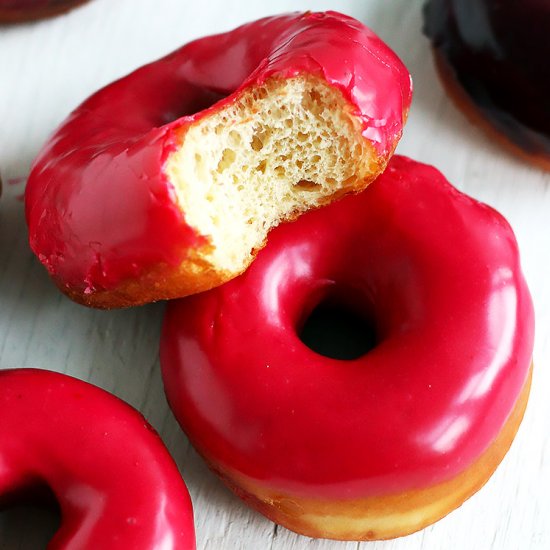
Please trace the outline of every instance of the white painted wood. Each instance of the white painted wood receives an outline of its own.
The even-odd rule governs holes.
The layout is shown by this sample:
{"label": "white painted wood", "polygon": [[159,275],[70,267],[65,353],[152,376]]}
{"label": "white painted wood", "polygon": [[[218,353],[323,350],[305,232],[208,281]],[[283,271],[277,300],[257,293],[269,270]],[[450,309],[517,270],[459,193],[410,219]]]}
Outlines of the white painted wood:
{"label": "white painted wood", "polygon": [[[194,502],[199,550],[208,550],[450,550],[546,550],[550,548],[550,362],[550,174],[531,168],[508,155],[463,118],[445,96],[434,72],[427,41],[421,35],[420,0],[339,0],[281,0],[277,3],[258,0],[215,0],[192,2],[177,0],[94,0],[77,11],[49,21],[14,27],[0,27],[0,171],[5,184],[0,206],[0,367],[41,367],[70,373],[112,391],[144,412],[163,437],[185,476]],[[415,82],[416,94],[407,129],[398,151],[438,166],[461,189],[499,209],[514,226],[521,248],[524,268],[536,305],[537,327],[533,389],[526,417],[511,451],[486,487],[446,519],[415,535],[393,541],[374,543],[341,543],[313,540],[287,532],[246,508],[212,476],[181,434],[164,400],[156,351],[163,306],[159,304],[126,311],[100,312],[77,306],[59,294],[28,249],[22,202],[17,199],[25,185],[5,183],[27,175],[30,163],[49,133],[85,97],[104,84],[198,36],[224,30],[264,15],[295,9],[329,9],[335,7],[366,22],[394,47],[410,68]],[[0,550],[29,549],[44,546],[54,527],[51,516],[24,510],[0,512]]]}

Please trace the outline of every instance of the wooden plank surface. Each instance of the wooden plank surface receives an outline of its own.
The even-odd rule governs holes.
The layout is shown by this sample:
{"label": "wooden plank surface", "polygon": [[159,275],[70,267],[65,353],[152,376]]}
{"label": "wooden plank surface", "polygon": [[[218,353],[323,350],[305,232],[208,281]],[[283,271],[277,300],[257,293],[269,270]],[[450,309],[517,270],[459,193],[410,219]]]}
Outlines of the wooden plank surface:
{"label": "wooden plank surface", "polygon": [[[0,172],[5,184],[0,206],[0,368],[37,367],[61,371],[80,377],[111,391],[141,410],[158,430],[181,468],[194,502],[198,544],[201,550],[347,550],[550,549],[550,316],[550,175],[525,165],[492,143],[460,114],[448,100],[435,75],[427,40],[421,34],[420,0],[342,0],[338,2],[297,0],[212,0],[197,2],[174,0],[94,0],[77,11],[49,21],[13,27],[0,27]],[[417,534],[399,540],[375,543],[341,543],[308,539],[278,528],[233,497],[208,471],[179,430],[165,402],[157,359],[158,339],[164,305],[158,304],[124,311],[102,312],[82,308],[60,295],[28,248],[21,196],[31,161],[48,135],[67,114],[90,93],[110,81],[196,37],[228,29],[264,15],[296,9],[328,9],[336,7],[373,27],[401,56],[413,74],[416,98],[399,152],[438,166],[456,186],[500,210],[512,224],[520,244],[524,270],[535,301],[537,327],[533,389],[526,417],[509,454],[485,488],[447,518]],[[23,509],[0,512],[0,550],[43,548],[54,529],[52,515]]]}

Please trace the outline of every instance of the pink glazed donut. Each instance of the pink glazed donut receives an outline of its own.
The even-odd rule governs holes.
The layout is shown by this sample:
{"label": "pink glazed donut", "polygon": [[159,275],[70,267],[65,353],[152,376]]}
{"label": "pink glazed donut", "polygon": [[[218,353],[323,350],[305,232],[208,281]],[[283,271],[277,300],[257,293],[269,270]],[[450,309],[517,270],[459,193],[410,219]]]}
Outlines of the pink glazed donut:
{"label": "pink glazed donut", "polygon": [[[406,535],[440,519],[461,504],[486,482],[506,453],[519,426],[528,399],[534,327],[533,304],[520,267],[517,244],[510,226],[496,211],[455,190],[436,169],[396,155],[384,173],[363,193],[347,198],[276,229],[248,271],[222,287],[168,305],[161,342],[161,362],[166,392],[172,409],[191,441],[211,467],[241,498],[277,523],[308,536],[352,540],[386,539]],[[313,351],[300,338],[309,318],[322,307],[337,307],[362,318],[375,336],[375,345],[368,352],[348,360],[329,358]]]}
{"label": "pink glazed donut", "polygon": [[192,505],[185,485],[173,460],[159,437],[141,414],[119,399],[103,390],[68,376],[44,370],[18,369],[0,371],[0,504],[6,506],[48,488],[59,502],[62,519],[61,526],[48,546],[48,550],[195,550],[195,541]]}
{"label": "pink glazed donut", "polygon": [[350,192],[362,190],[384,169],[400,138],[409,109],[412,91],[409,71],[387,45],[359,21],[336,12],[316,13],[307,12],[276,16],[255,21],[224,34],[202,38],[100,90],[76,109],[54,134],[33,164],[26,190],[26,210],[31,247],[62,291],[81,304],[106,308],[129,306],[156,300],[181,297],[217,286],[244,271],[264,244],[268,232],[274,226]]}

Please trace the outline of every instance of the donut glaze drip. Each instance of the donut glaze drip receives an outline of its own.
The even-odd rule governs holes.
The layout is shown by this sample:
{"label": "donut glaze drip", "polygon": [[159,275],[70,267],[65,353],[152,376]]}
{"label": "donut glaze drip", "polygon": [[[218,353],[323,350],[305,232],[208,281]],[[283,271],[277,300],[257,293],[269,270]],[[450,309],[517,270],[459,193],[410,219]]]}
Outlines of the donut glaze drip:
{"label": "donut glaze drip", "polygon": [[429,0],[424,9],[424,31],[431,40],[435,49],[456,80],[493,126],[526,152],[537,155],[550,155],[550,42],[548,34],[550,27],[550,3],[545,0],[526,0],[519,2],[512,0]]}
{"label": "donut glaze drip", "polygon": [[400,133],[411,98],[410,74],[397,57],[374,33],[352,18],[336,13],[307,13],[268,18],[243,26],[231,32],[198,40],[104,88],[81,105],[55,133],[34,163],[26,190],[26,210],[31,247],[58,283],[88,294],[100,289],[112,289],[120,282],[144,273],[157,264],[177,267],[191,247],[205,242],[186,222],[163,170],[168,155],[176,146],[178,131],[211,112],[207,107],[212,104],[218,109],[235,101],[240,90],[263,83],[267,78],[285,78],[304,73],[322,76],[341,91],[354,107],[364,126],[363,133],[379,151],[387,151]]}
{"label": "donut glaze drip", "polygon": [[0,371],[0,505],[9,505],[27,497],[46,485],[57,499],[62,515],[61,526],[47,547],[52,550],[87,549],[116,550],[122,549],[145,550],[194,550],[195,544],[192,506],[187,490],[176,466],[161,440],[141,414],[117,398],[100,389],[71,377],[43,370],[20,369]]}
{"label": "donut glaze drip", "polygon": [[[303,497],[348,499],[389,494],[430,486],[453,477],[471,465],[491,444],[507,420],[528,377],[533,343],[533,305],[520,268],[516,242],[510,226],[496,211],[458,192],[433,168],[402,157],[393,157],[387,170],[364,193],[340,201],[273,231],[266,246],[246,273],[217,289],[168,304],[161,342],[161,362],[167,396],[176,416],[195,447],[214,466],[269,485],[274,491]],[[329,294],[339,296],[342,304],[354,304],[375,323],[377,346],[357,359],[342,361],[318,355],[301,342],[298,334],[304,319]]]}

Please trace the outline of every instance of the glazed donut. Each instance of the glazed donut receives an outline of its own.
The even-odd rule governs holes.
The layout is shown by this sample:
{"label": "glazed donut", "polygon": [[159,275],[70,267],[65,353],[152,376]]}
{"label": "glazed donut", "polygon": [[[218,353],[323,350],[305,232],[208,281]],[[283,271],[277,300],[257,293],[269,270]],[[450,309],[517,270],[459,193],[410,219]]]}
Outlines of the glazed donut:
{"label": "glazed donut", "polygon": [[424,31],[431,40],[439,74],[450,96],[472,121],[480,126],[515,153],[545,169],[550,170],[550,62],[550,42],[547,37],[550,26],[550,3],[539,0],[525,0],[521,2],[510,0],[471,0],[467,3],[457,0],[428,0],[424,9]]}
{"label": "glazed donut", "polygon": [[44,370],[17,369],[0,371],[0,505],[6,506],[29,496],[40,494],[46,488],[53,493],[61,508],[62,524],[48,546],[50,550],[97,550],[125,549],[140,550],[195,550],[195,540],[192,505],[185,485],[175,464],[161,440],[141,414],[114,396],[96,387],[68,376]]}
{"label": "glazed donut", "polygon": [[[497,212],[455,190],[436,169],[396,155],[384,173],[366,191],[311,213],[270,233],[269,242],[246,273],[217,289],[168,304],[161,340],[161,364],[167,397],[178,421],[200,454],[238,496],[274,521],[303,535],[347,540],[385,539],[406,535],[437,521],[462,503],[485,483],[508,450],[521,420],[528,398],[534,325],[531,299],[521,272],[516,242],[510,226]],[[299,335],[311,314],[324,306],[358,314],[375,334],[375,346],[355,359],[335,359],[318,354],[303,343]]]}
{"label": "glazed donut", "polygon": [[54,16],[68,11],[90,0],[0,0],[0,23],[16,23],[41,19]]}
{"label": "glazed donut", "polygon": [[402,63],[383,42],[359,22],[340,13],[307,13],[266,18],[224,34],[200,39],[110,85],[91,97],[68,118],[51,138],[35,162],[26,189],[26,210],[31,246],[60,288],[73,299],[86,305],[109,308],[183,296],[216,286],[244,271],[263,244],[270,227],[349,192],[361,190],[383,170],[400,137],[411,99],[411,77]]}

